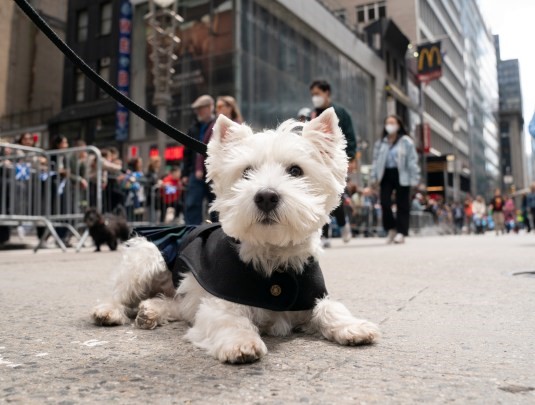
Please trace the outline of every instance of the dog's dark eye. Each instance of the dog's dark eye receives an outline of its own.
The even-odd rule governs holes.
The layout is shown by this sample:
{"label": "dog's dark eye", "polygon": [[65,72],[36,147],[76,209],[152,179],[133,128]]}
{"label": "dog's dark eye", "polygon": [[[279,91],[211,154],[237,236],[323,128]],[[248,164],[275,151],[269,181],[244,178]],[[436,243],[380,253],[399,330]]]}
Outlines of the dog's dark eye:
{"label": "dog's dark eye", "polygon": [[248,179],[251,171],[252,171],[252,167],[248,166],[249,167],[245,168],[242,174],[242,176],[244,179]]}
{"label": "dog's dark eye", "polygon": [[303,171],[300,167],[296,165],[293,165],[287,169],[288,174],[293,177],[299,177],[303,175]]}

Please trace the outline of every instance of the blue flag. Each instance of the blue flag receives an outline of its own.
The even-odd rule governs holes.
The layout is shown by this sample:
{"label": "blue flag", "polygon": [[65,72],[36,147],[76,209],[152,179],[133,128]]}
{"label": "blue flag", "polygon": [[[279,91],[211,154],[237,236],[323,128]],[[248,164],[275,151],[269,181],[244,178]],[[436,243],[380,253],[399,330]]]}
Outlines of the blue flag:
{"label": "blue flag", "polygon": [[15,167],[15,176],[16,180],[23,181],[28,181],[30,177],[30,164],[18,163]]}

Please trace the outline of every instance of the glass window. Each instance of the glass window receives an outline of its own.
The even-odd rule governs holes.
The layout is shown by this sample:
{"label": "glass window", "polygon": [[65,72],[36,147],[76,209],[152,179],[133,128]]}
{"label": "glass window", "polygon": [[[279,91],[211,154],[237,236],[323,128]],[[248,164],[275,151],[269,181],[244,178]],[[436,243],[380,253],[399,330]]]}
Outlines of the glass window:
{"label": "glass window", "polygon": [[383,18],[386,17],[386,7],[384,3],[380,3],[378,7],[379,18]]}
{"label": "glass window", "polygon": [[[273,10],[262,7],[256,0],[242,0],[242,8],[240,15],[242,50],[240,57],[241,64],[241,108],[246,120],[256,128],[274,127],[278,123],[295,116],[300,108],[310,105],[309,85],[313,79],[328,77],[333,90],[333,96],[339,104],[345,108],[351,116],[356,134],[370,144],[373,124],[369,118],[374,97],[373,86],[373,78],[350,59],[343,55],[320,35],[310,31],[307,25],[284,13],[277,13],[277,2],[265,2],[273,5]],[[280,49],[279,55],[285,55],[282,61],[277,58],[262,58],[262,44],[269,44],[272,38]],[[368,162],[371,158],[371,148],[362,151],[363,161]],[[255,42],[257,37],[263,38],[260,43]],[[266,18],[265,13],[269,14],[272,18]],[[290,61],[289,55],[294,56]]]}
{"label": "glass window", "polygon": [[111,34],[112,28],[112,2],[106,2],[101,5],[100,12],[100,35],[107,35]]}
{"label": "glass window", "polygon": [[358,23],[364,23],[365,21],[365,13],[364,6],[361,6],[357,7],[357,19]]}
{"label": "glass window", "polygon": [[80,42],[84,42],[87,40],[88,32],[88,14],[87,10],[80,10],[77,14],[77,41]]}
{"label": "glass window", "polygon": [[372,4],[371,6],[368,6],[368,20],[370,21],[375,20],[376,13],[375,12],[375,8]]}
{"label": "glass window", "polygon": [[77,69],[76,68],[75,79],[75,101],[78,102],[83,102],[85,99],[85,76],[81,70]]}

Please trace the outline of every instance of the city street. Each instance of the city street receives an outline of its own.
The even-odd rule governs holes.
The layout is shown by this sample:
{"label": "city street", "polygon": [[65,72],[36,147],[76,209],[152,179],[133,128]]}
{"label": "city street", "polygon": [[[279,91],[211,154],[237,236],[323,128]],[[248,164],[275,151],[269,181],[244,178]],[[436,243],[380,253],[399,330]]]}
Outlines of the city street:
{"label": "city street", "polygon": [[65,404],[86,403],[315,403],[535,403],[535,277],[512,275],[516,272],[535,271],[535,235],[511,235],[496,237],[490,233],[485,236],[435,237],[410,238],[405,245],[386,246],[383,239],[354,239],[347,246],[337,239],[321,260],[330,295],[346,304],[354,314],[380,324],[384,338],[375,346],[343,347],[300,333],[288,338],[265,338],[269,353],[264,359],[251,365],[236,366],[220,364],[182,339],[187,326],[177,322],[151,331],[139,330],[129,326],[106,328],[93,326],[88,319],[90,308],[110,294],[110,276],[121,256],[117,253],[102,252],[62,253],[55,249],[47,249],[34,254],[29,250],[0,250],[0,306],[3,312],[0,321],[0,402]]}

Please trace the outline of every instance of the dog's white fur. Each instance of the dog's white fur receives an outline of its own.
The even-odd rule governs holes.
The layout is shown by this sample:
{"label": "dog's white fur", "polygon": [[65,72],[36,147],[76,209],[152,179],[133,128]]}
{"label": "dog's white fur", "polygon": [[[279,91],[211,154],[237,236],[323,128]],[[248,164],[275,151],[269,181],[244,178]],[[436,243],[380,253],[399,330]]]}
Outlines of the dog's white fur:
{"label": "dog's white fur", "polygon": [[[310,256],[316,257],[320,251],[320,229],[328,221],[330,212],[338,205],[347,173],[347,158],[345,154],[345,139],[339,127],[335,112],[331,107],[315,119],[304,124],[288,120],[275,130],[254,134],[248,126],[236,124],[223,116],[218,116],[208,148],[207,176],[212,182],[216,198],[211,209],[218,212],[224,233],[240,241],[240,259],[253,264],[256,270],[269,276],[276,268],[287,267],[299,273]],[[317,301],[315,308],[309,311],[278,312],[236,304],[215,297],[205,291],[191,274],[187,275],[175,292],[172,285],[171,276],[157,247],[143,238],[134,238],[127,242],[122,265],[117,277],[112,300],[93,309],[92,319],[99,325],[125,324],[133,317],[138,328],[152,329],[171,321],[184,320],[192,325],[186,335],[187,339],[222,362],[238,363],[255,361],[268,353],[260,335],[286,336],[297,328],[310,333],[319,333],[327,339],[345,345],[372,344],[380,335],[376,325],[353,317],[345,306],[327,297]],[[254,198],[257,191],[271,189],[279,193],[280,201],[275,210],[266,214],[255,205]],[[288,171],[295,164],[304,172],[301,176],[291,176]]]}

